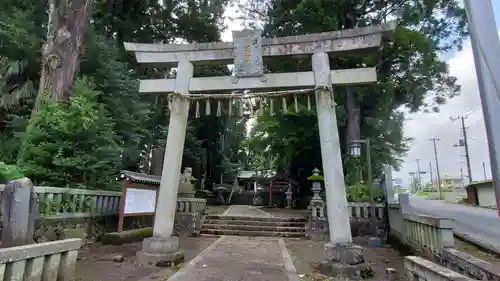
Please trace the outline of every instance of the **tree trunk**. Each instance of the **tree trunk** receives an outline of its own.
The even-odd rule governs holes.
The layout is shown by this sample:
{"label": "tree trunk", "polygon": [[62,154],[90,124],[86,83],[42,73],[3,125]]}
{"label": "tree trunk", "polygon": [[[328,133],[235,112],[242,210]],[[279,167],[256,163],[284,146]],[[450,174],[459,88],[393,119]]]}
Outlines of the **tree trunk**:
{"label": "tree trunk", "polygon": [[360,108],[359,104],[356,99],[355,95],[355,91],[351,88],[346,88],[346,98],[347,122],[347,135],[346,133],[347,138],[346,143],[348,152],[352,140],[358,140],[361,138],[360,123],[361,119],[360,112]]}
{"label": "tree trunk", "polygon": [[150,175],[151,174],[157,176],[161,176],[163,167],[165,149],[161,148],[153,148],[151,154],[152,154],[151,159]]}
{"label": "tree trunk", "polygon": [[82,47],[85,35],[87,31],[91,16],[93,0],[49,0],[49,14],[47,38],[42,50],[42,64],[39,93],[35,104],[34,111],[38,111],[41,101],[45,96],[55,102],[65,102],[69,101],[73,84],[79,67],[79,57],[82,52]]}

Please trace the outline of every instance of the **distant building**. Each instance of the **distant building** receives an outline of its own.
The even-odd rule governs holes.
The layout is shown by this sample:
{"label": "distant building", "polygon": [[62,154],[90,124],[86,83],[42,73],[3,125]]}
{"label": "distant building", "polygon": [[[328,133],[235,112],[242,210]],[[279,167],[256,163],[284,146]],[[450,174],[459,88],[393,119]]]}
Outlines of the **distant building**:
{"label": "distant building", "polygon": [[494,191],[493,181],[490,180],[475,182],[467,186],[466,185],[467,196],[467,200],[469,204],[471,204],[483,207],[491,207],[496,208],[496,203]]}
{"label": "distant building", "polygon": [[393,178],[393,188],[396,189],[404,189],[403,183],[403,179],[399,178]]}
{"label": "distant building", "polygon": [[449,190],[462,189],[463,187],[463,179],[459,177],[454,177],[445,175],[445,176],[441,178],[440,187],[441,185],[441,190]]}

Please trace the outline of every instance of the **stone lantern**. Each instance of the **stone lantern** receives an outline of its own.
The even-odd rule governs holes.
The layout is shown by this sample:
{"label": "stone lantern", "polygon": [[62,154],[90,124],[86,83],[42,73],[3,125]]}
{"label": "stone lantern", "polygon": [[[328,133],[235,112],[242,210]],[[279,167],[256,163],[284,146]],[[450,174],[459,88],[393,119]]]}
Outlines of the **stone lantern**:
{"label": "stone lantern", "polygon": [[319,169],[315,168],[312,175],[306,179],[312,182],[312,190],[314,194],[309,204],[310,215],[308,220],[307,229],[307,234],[310,239],[318,241],[329,241],[328,229],[329,230],[327,217],[325,216],[325,212],[326,206],[324,201],[320,194],[322,190],[321,184],[324,180],[323,176],[320,173]]}
{"label": "stone lantern", "polygon": [[306,179],[312,182],[312,186],[313,196],[311,200],[310,201],[309,207],[311,211],[312,218],[321,218],[325,217],[325,203],[323,199],[321,198],[320,193],[322,189],[321,184],[322,181],[324,180],[322,175],[320,174],[320,170],[316,168],[313,171],[313,175],[312,175]]}
{"label": "stone lantern", "polygon": [[255,186],[255,195],[253,201],[253,205],[256,206],[262,206],[263,204],[263,199],[261,195],[263,188],[261,186],[257,186],[256,188]]}

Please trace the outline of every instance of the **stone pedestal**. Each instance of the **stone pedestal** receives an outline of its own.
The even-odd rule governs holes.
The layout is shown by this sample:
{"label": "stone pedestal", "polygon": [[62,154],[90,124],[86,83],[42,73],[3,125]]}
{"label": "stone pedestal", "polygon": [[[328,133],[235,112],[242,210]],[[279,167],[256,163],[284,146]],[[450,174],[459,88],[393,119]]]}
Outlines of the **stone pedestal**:
{"label": "stone pedestal", "polygon": [[201,224],[202,216],[198,212],[192,213],[182,212],[178,212],[175,217],[174,230],[174,235],[181,237],[182,236],[198,236],[201,229]]}
{"label": "stone pedestal", "polygon": [[157,237],[153,237],[147,238],[143,240],[142,250],[138,252],[136,257],[138,263],[147,265],[164,266],[169,266],[172,264],[178,264],[184,260],[184,256],[183,252],[179,250],[179,238],[174,236],[167,238]]}
{"label": "stone pedestal", "polygon": [[223,186],[218,186],[216,189],[217,194],[216,201],[217,203],[222,205],[226,204],[226,201],[223,195],[226,190],[227,189]]}
{"label": "stone pedestal", "polygon": [[307,230],[307,234],[308,238],[314,241],[329,241],[329,228],[328,221],[326,217],[318,218],[314,218],[310,217],[308,221]]}
{"label": "stone pedestal", "polygon": [[339,244],[335,245],[331,244],[325,244],[325,260],[320,265],[320,272],[326,275],[340,277],[350,280],[360,280],[364,272],[370,270],[369,265],[364,260],[362,247],[352,244]]}
{"label": "stone pedestal", "polygon": [[179,183],[178,197],[193,198],[195,194],[195,190],[192,183]]}

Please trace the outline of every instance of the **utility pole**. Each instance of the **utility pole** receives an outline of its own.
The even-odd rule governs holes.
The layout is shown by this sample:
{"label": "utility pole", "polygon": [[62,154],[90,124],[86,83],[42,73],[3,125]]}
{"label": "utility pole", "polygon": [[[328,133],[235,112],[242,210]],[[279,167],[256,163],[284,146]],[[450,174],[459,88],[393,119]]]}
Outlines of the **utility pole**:
{"label": "utility pole", "polygon": [[500,83],[500,43],[494,15],[492,1],[488,0],[477,1],[465,0],[464,2],[469,24],[469,31],[471,35],[471,44],[473,52],[477,77],[483,112],[490,154],[490,162],[497,206],[500,214],[500,130],[497,129],[500,121]]}
{"label": "utility pole", "polygon": [[431,189],[434,189],[434,184],[433,173],[431,161],[429,161],[429,167],[430,177],[431,185]]}
{"label": "utility pole", "polygon": [[441,181],[439,167],[438,157],[437,152],[436,141],[438,141],[441,139],[437,138],[432,138],[428,140],[433,142],[434,153],[436,165],[437,181],[438,199],[441,200],[442,198],[441,185]]}
{"label": "utility pole", "polygon": [[483,161],[482,163],[484,176],[484,180],[487,180],[487,176],[485,162]]}
{"label": "utility pole", "polygon": [[464,179],[463,170],[464,169],[460,168],[461,180],[461,186],[463,189],[464,185]]}
{"label": "utility pole", "polygon": [[420,163],[420,159],[416,159],[417,165],[417,174],[418,188],[420,192],[422,188],[421,183],[421,178]]}
{"label": "utility pole", "polygon": [[452,121],[460,119],[461,121],[462,129],[462,133],[463,139],[460,139],[458,144],[453,145],[456,147],[464,147],[465,151],[465,154],[467,169],[469,184],[473,183],[472,182],[472,175],[469,152],[468,145],[467,133],[465,125],[465,120],[467,117],[467,115],[462,116],[449,117]]}
{"label": "utility pole", "polygon": [[416,187],[416,183],[415,172],[409,172],[409,174],[411,178],[412,192],[415,193],[417,192]]}

